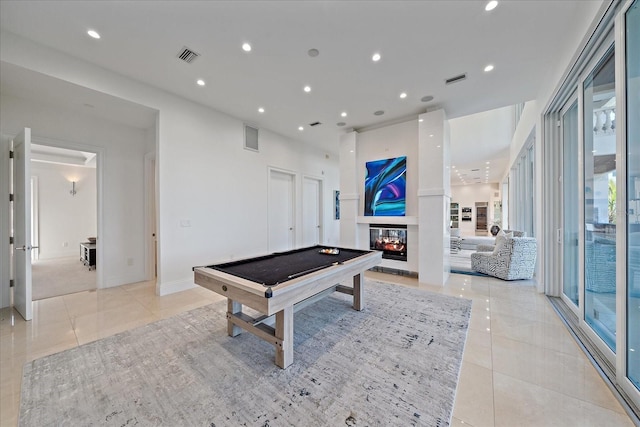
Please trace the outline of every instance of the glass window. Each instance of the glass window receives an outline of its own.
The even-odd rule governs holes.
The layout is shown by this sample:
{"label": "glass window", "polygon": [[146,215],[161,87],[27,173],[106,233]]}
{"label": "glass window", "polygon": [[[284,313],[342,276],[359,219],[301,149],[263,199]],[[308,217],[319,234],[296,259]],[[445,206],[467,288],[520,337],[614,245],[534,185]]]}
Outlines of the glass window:
{"label": "glass window", "polygon": [[640,2],[636,0],[627,12],[625,17],[626,31],[626,78],[627,146],[627,199],[626,203],[628,215],[627,240],[627,340],[627,376],[636,387],[640,389],[640,94]]}
{"label": "glass window", "polygon": [[579,178],[578,169],[578,143],[578,105],[576,100],[562,116],[563,167],[562,185],[563,197],[563,251],[564,255],[563,270],[563,292],[577,307],[579,304],[579,273],[579,250],[578,246],[579,232],[579,196],[577,191]]}
{"label": "glass window", "polygon": [[611,49],[584,82],[584,165],[585,263],[585,319],[587,323],[612,351],[616,351],[616,190],[615,81],[614,51]]}

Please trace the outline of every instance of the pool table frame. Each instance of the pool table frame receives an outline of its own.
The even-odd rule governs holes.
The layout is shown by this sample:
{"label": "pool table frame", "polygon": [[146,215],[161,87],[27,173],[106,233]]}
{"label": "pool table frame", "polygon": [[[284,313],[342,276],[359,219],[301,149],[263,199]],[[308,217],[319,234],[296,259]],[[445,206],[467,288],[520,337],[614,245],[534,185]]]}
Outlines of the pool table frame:
{"label": "pool table frame", "polygon": [[[212,268],[202,267],[194,268],[194,280],[196,284],[227,297],[227,334],[233,337],[239,335],[243,329],[270,343],[275,346],[275,364],[284,369],[293,363],[293,313],[335,291],[353,295],[353,308],[359,311],[364,309],[364,292],[363,279],[364,271],[381,263],[382,252],[371,251],[350,260],[295,278],[271,288],[271,295],[267,297],[266,286]],[[241,311],[244,304],[262,314],[255,318]],[[344,286],[339,283],[352,279],[353,287]]]}

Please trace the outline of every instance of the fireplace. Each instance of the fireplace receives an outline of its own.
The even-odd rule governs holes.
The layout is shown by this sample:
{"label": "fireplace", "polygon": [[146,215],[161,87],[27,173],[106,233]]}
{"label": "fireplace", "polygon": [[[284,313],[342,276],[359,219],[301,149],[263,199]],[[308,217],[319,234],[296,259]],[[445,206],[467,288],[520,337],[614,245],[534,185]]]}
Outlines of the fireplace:
{"label": "fireplace", "polygon": [[370,224],[370,249],[375,250],[379,250],[383,252],[382,258],[404,261],[407,261],[407,229],[406,225],[390,225]]}

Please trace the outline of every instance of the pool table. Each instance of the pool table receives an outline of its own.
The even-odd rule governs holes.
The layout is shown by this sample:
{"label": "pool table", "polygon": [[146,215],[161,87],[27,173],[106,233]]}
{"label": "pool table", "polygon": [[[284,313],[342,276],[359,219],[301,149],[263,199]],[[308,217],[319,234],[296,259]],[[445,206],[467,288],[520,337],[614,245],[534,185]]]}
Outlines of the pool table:
{"label": "pool table", "polygon": [[[237,336],[243,329],[273,344],[276,350],[275,363],[282,368],[288,367],[293,361],[293,316],[294,312],[336,291],[353,295],[353,308],[360,311],[364,308],[363,272],[381,263],[382,252],[318,246],[299,249],[231,262],[194,268],[194,282],[199,285],[227,297],[227,331],[230,336]],[[262,314],[256,318],[242,312],[243,304]],[[352,280],[353,287],[341,285],[346,280]]]}

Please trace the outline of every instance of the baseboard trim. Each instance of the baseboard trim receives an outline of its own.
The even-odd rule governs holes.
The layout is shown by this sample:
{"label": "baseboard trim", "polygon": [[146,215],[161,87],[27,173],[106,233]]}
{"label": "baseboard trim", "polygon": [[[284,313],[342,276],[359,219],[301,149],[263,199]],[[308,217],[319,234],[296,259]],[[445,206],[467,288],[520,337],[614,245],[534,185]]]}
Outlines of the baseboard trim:
{"label": "baseboard trim", "polygon": [[176,281],[160,283],[158,287],[159,291],[159,296],[163,296],[175,293],[186,290],[195,288],[196,286],[193,282],[193,278],[188,278],[190,279],[185,279]]}

